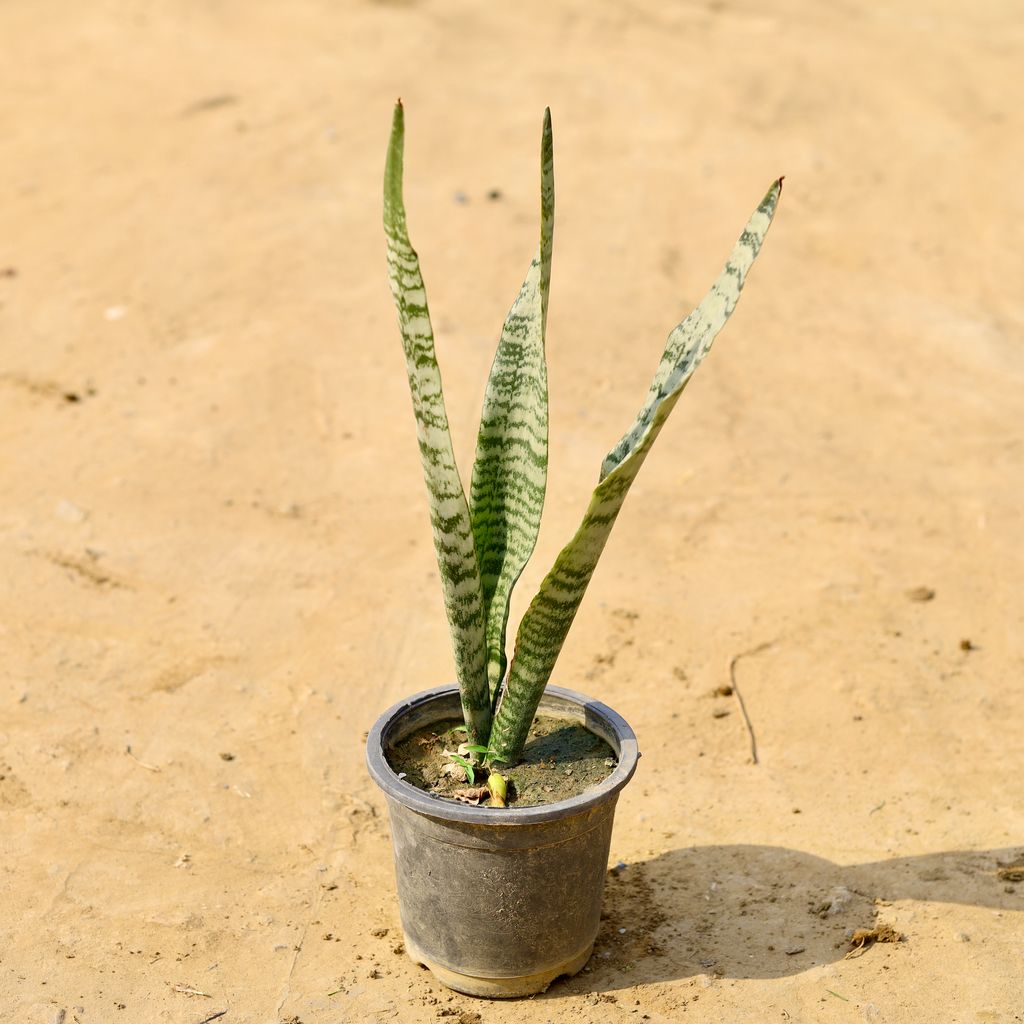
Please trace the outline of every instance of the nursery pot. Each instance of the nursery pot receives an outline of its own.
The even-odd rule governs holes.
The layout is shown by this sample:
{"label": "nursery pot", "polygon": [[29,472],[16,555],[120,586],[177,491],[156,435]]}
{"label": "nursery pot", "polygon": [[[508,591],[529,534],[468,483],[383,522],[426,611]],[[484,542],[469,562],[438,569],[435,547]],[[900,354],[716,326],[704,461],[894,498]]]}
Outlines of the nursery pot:
{"label": "nursery pot", "polygon": [[605,705],[567,689],[547,687],[539,712],[576,721],[609,742],[619,761],[609,776],[583,794],[545,806],[497,808],[461,804],[433,796],[399,779],[385,759],[385,750],[418,729],[441,720],[462,717],[459,693],[453,685],[424,691],[392,707],[377,720],[367,738],[368,772],[386,795],[390,816],[400,911],[407,954],[452,989],[475,996],[498,998],[525,996],[545,990],[558,976],[576,974],[590,958],[597,932],[617,795],[634,774],[639,756],[635,735],[625,720]]}

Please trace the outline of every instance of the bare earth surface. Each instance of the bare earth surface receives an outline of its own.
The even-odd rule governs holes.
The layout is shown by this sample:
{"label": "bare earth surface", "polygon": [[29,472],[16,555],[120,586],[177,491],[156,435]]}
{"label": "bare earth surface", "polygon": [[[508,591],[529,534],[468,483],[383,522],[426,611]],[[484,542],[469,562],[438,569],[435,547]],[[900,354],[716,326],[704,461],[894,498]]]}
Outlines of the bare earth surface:
{"label": "bare earth surface", "polygon": [[[76,4],[36,0],[0,7],[0,408],[0,1019],[21,1024],[148,1022],[375,1022],[1008,1022],[1024,1020],[1024,888],[998,869],[1024,852],[1024,206],[1022,202],[1024,17],[1013,0],[900,0],[880,5],[783,1],[484,4],[435,0]],[[513,620],[579,519],[603,455],[639,407],[668,329],[699,299],[773,176],[788,175],[779,215],[739,310],[669,424],[630,497],[554,677],[613,704],[635,726],[645,758],[619,805],[602,937],[588,971],[532,1000],[498,1005],[450,995],[401,953],[385,806],[363,771],[363,734],[380,711],[404,695],[451,678],[451,666],[396,325],[385,280],[379,193],[392,102],[400,94],[408,107],[407,202],[430,294],[457,449],[468,470],[482,389],[501,321],[537,243],[537,147],[544,104],[554,111],[558,208],[549,335],[552,446],[547,517]],[[844,960],[851,933],[878,921],[907,937]],[[757,734],[756,765],[735,697],[712,697],[734,671]]]}

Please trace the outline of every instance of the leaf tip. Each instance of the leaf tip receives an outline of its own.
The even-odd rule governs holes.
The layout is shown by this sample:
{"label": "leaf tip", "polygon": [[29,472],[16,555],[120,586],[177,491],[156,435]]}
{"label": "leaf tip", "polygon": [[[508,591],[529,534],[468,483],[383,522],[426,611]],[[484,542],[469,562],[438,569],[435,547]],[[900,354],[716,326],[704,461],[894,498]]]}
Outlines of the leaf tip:
{"label": "leaf tip", "polygon": [[781,195],[785,176],[781,175],[774,181],[765,195],[759,208],[761,211],[773,216]]}

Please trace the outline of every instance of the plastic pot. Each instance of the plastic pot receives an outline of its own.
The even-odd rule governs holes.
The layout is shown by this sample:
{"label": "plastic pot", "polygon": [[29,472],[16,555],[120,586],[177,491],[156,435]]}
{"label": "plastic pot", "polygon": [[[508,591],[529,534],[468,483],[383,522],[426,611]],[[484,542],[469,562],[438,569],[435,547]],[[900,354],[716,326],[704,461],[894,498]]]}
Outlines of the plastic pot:
{"label": "plastic pot", "polygon": [[462,717],[457,687],[445,686],[422,692],[392,707],[377,720],[367,737],[368,772],[386,795],[390,816],[400,911],[407,954],[452,989],[475,996],[498,998],[525,996],[545,990],[558,976],[576,974],[590,958],[597,932],[617,795],[634,774],[639,756],[635,735],[625,720],[605,705],[569,690],[549,686],[540,704],[541,713],[576,720],[607,741],[617,755],[618,765],[605,780],[579,796],[541,807],[503,808],[476,807],[434,797],[399,779],[386,760],[383,752],[419,728],[441,720]]}

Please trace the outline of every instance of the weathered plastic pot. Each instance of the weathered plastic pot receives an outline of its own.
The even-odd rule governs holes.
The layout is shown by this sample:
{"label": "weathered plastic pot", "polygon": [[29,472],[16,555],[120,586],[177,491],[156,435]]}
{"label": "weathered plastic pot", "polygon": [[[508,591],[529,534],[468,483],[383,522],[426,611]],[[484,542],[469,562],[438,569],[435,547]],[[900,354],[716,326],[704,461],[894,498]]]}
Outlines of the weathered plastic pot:
{"label": "weathered plastic pot", "polygon": [[549,686],[540,704],[541,713],[576,720],[607,741],[616,753],[618,764],[609,776],[584,794],[545,806],[521,808],[476,807],[434,797],[399,779],[385,759],[385,750],[421,727],[462,715],[457,687],[445,686],[422,692],[392,707],[379,718],[368,735],[367,760],[370,775],[385,793],[390,815],[401,919],[407,954],[452,989],[475,996],[499,998],[526,996],[545,990],[558,976],[577,974],[590,958],[597,932],[617,795],[634,774],[639,756],[635,735],[629,725],[609,707],[573,691]]}

